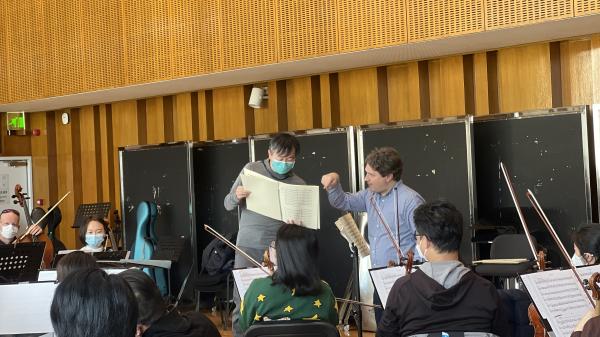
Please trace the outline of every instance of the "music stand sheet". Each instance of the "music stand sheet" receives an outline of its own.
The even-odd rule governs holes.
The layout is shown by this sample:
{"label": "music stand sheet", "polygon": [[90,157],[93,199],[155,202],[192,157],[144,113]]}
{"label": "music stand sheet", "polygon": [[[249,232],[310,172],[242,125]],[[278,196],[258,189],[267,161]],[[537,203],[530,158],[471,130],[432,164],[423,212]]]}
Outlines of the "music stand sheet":
{"label": "music stand sheet", "polygon": [[46,282],[42,283],[26,283],[18,284],[0,285],[0,308],[5,308],[0,316],[0,335],[44,333],[53,332],[53,329],[50,318],[50,309],[54,293],[58,284],[51,282]]}
{"label": "music stand sheet", "polygon": [[234,280],[240,296],[240,298],[244,298],[246,292],[253,280],[260,278],[263,278],[268,276],[262,269],[258,268],[247,268],[245,269],[236,269],[231,272],[233,272]]}
{"label": "music stand sheet", "polygon": [[404,266],[398,266],[394,267],[382,268],[370,269],[369,271],[370,275],[378,295],[379,295],[383,308],[385,308],[389,294],[393,286],[397,280],[401,277],[406,275],[406,271]]}
{"label": "music stand sheet", "polygon": [[593,308],[586,293],[578,283],[577,279],[571,270],[554,270],[522,275],[521,277],[529,293],[541,316],[548,321],[552,330],[557,337],[569,337],[580,319],[584,316],[586,312]]}

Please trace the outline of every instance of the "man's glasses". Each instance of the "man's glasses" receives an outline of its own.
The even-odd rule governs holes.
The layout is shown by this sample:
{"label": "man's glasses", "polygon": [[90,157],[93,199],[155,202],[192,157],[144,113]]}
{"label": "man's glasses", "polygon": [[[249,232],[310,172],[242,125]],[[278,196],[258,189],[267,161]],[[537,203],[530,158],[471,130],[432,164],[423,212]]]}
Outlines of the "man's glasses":
{"label": "man's glasses", "polygon": [[0,216],[2,214],[12,213],[20,217],[20,215],[19,211],[16,211],[18,210],[7,208],[9,209],[5,209],[0,212]]}

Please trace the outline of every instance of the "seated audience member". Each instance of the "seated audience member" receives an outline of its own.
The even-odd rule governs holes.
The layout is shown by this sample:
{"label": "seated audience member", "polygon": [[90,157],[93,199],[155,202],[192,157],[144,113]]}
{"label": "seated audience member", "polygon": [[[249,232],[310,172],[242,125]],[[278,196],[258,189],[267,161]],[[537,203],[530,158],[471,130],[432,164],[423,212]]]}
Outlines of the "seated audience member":
{"label": "seated audience member", "polygon": [[378,337],[399,336],[409,336],[423,334],[447,332],[466,332],[491,333],[503,337],[510,336],[510,328],[502,312],[498,294],[493,284],[482,278],[466,267],[459,260],[459,251],[463,228],[462,215],[453,205],[445,201],[434,201],[419,206],[414,213],[416,228],[416,248],[421,256],[427,261],[416,271],[409,275],[402,277],[396,281],[388,297],[384,313],[376,333]]}
{"label": "seated audience member", "polygon": [[130,286],[137,301],[139,314],[137,323],[136,336],[153,337],[220,337],[218,330],[212,322],[200,312],[192,312],[181,314],[176,310],[169,310],[160,294],[159,289],[151,278],[141,270],[137,269],[129,269],[119,274]]}
{"label": "seated audience member", "polygon": [[80,251],[76,251],[68,254],[61,258],[56,267],[57,274],[57,278],[58,282],[62,282],[67,276],[76,271],[88,269],[99,269],[99,265],[97,264],[96,259],[91,255]]}
{"label": "seated audience member", "polygon": [[322,320],[337,325],[338,321],[337,308],[334,296],[329,286],[320,279],[317,264],[319,249],[315,231],[294,224],[284,224],[278,230],[275,242],[277,269],[272,276],[254,280],[249,287],[240,306],[240,327],[244,332],[253,324],[264,321],[279,320]]}
{"label": "seated audience member", "polygon": [[85,222],[80,228],[79,236],[80,240],[85,246],[81,248],[82,251],[87,252],[101,252],[105,250],[105,243],[108,232],[108,226],[107,222],[103,219],[98,217],[88,217]]}
{"label": "seated audience member", "polygon": [[138,308],[134,295],[127,283],[117,275],[109,275],[101,269],[88,269],[77,271],[70,274],[57,286],[51,306],[50,315],[56,337],[135,337]]}
{"label": "seated audience member", "polygon": [[593,223],[581,226],[573,235],[573,243],[575,252],[571,260],[574,266],[596,265],[600,261],[598,258],[600,255],[600,224]]}

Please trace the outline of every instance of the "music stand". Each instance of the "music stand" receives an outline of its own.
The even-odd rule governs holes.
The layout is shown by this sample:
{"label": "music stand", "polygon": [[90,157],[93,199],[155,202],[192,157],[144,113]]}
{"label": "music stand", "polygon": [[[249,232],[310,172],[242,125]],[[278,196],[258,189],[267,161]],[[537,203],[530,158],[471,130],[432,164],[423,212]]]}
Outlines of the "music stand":
{"label": "music stand", "polygon": [[84,204],[80,204],[78,208],[72,228],[80,228],[84,223],[87,218],[92,217],[107,218],[110,211],[111,205],[108,201],[107,203]]}
{"label": "music stand", "polygon": [[33,243],[21,243],[15,246],[11,244],[0,246],[0,283],[32,282],[37,281],[39,270],[42,260],[46,242],[35,242]]}
{"label": "music stand", "polygon": [[178,262],[184,249],[186,242],[185,237],[169,236],[164,236],[159,238],[156,249],[152,255],[152,259],[157,260],[169,260],[173,262]]}
{"label": "music stand", "polygon": [[97,260],[102,261],[120,261],[120,260],[128,258],[129,252],[130,251],[121,250],[119,251],[114,251],[96,252],[92,252],[91,255],[95,257]]}

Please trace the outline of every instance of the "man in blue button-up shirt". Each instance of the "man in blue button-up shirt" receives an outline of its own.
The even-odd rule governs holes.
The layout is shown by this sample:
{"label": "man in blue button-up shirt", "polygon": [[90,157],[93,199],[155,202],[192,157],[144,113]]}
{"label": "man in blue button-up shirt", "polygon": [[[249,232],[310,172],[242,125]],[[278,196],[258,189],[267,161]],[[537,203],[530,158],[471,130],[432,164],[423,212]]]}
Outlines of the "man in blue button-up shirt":
{"label": "man in blue button-up shirt", "polygon": [[424,199],[415,191],[404,184],[401,179],[403,165],[399,154],[394,148],[385,147],[372,150],[365,160],[365,181],[369,188],[352,194],[345,193],[339,183],[339,175],[334,172],[324,175],[321,182],[327,191],[330,204],[337,209],[349,211],[367,212],[369,228],[368,235],[371,252],[371,263],[374,268],[387,266],[389,261],[398,262],[398,254],[394,244],[384,226],[383,221],[388,225],[392,236],[399,246],[404,257],[411,249],[415,254],[415,259],[421,259],[415,249],[415,225],[413,217],[414,210],[419,206],[424,203]]}

